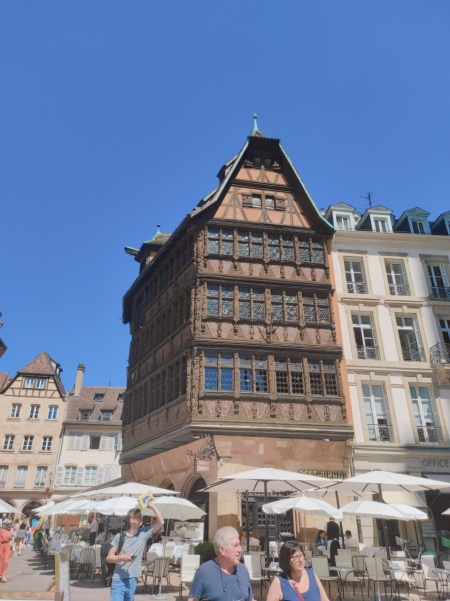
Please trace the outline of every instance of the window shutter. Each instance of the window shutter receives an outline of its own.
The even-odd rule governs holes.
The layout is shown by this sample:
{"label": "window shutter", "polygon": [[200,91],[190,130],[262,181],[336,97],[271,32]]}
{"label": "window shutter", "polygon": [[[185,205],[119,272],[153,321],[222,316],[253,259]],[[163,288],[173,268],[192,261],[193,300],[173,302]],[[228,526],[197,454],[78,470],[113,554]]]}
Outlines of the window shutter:
{"label": "window shutter", "polygon": [[108,438],[107,450],[114,450],[114,439],[115,439],[114,435],[109,435]]}
{"label": "window shutter", "polygon": [[117,473],[118,469],[117,466],[111,466],[110,480],[115,480],[117,477]]}
{"label": "window shutter", "polygon": [[448,288],[449,286],[449,284],[445,266],[442,262],[440,265],[441,274],[444,285],[444,287]]}
{"label": "window shutter", "polygon": [[105,466],[104,469],[103,482],[109,482],[111,478],[111,466]]}
{"label": "window shutter", "polygon": [[68,450],[74,450],[75,444],[75,435],[71,433],[69,435],[68,446]]}
{"label": "window shutter", "polygon": [[118,435],[118,443],[117,450],[122,450],[122,436],[120,432]]}
{"label": "window shutter", "polygon": [[104,469],[104,467],[103,466],[99,466],[97,469],[97,471],[96,484],[100,484],[103,483]]}
{"label": "window shutter", "polygon": [[88,450],[89,448],[90,437],[88,434],[84,434],[82,437],[82,445],[81,450]]}
{"label": "window shutter", "polygon": [[83,483],[84,477],[84,473],[85,469],[83,465],[81,465],[77,467],[75,478],[75,486],[81,486]]}
{"label": "window shutter", "polygon": [[285,199],[276,197],[275,200],[275,209],[278,210],[285,210]]}
{"label": "window shutter", "polygon": [[252,196],[250,195],[243,195],[242,198],[242,205],[245,206],[252,206]]}
{"label": "window shutter", "polygon": [[107,435],[103,435],[101,436],[100,445],[100,450],[103,451],[107,450],[108,437]]}
{"label": "window shutter", "polygon": [[56,487],[61,486],[63,477],[64,467],[61,465],[56,466],[55,475],[54,486]]}

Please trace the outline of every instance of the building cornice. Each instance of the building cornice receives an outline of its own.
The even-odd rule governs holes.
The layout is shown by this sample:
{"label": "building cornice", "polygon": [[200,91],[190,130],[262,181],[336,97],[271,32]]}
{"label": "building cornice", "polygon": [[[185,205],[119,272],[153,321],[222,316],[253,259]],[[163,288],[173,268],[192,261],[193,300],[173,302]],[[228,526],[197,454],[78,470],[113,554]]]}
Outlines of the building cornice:
{"label": "building cornice", "polygon": [[418,250],[422,251],[427,250],[441,250],[448,255],[450,244],[450,240],[449,236],[429,234],[417,234],[393,232],[382,233],[364,230],[337,230],[334,236],[333,250],[342,250],[335,247],[339,244],[361,244],[362,248],[367,250],[367,246],[381,249],[391,245],[395,245],[403,250],[406,248],[413,250]]}

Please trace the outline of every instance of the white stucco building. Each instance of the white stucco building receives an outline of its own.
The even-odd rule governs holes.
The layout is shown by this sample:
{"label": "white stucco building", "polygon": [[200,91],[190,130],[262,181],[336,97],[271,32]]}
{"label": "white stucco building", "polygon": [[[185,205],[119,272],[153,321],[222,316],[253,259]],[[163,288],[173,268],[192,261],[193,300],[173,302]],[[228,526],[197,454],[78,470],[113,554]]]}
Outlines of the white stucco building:
{"label": "white stucco building", "polygon": [[67,396],[67,410],[62,430],[61,443],[55,474],[53,491],[55,495],[70,495],[96,485],[111,481],[120,477],[121,473],[119,462],[122,434],[122,413],[124,388],[105,386],[101,387],[83,386],[84,364],[79,364],[74,388]]}
{"label": "white stucco building", "polygon": [[[443,213],[433,222],[429,222],[429,213],[419,208],[407,210],[395,221],[391,210],[381,206],[369,208],[362,216],[350,205],[341,203],[330,206],[324,215],[337,229],[333,244],[332,255],[349,386],[355,433],[353,462],[355,474],[376,468],[436,478],[450,481],[450,357],[450,212]],[[450,528],[450,519],[440,513],[450,506],[450,494],[427,493],[426,502],[433,514],[437,530]],[[419,504],[419,499],[410,497],[409,502]]]}

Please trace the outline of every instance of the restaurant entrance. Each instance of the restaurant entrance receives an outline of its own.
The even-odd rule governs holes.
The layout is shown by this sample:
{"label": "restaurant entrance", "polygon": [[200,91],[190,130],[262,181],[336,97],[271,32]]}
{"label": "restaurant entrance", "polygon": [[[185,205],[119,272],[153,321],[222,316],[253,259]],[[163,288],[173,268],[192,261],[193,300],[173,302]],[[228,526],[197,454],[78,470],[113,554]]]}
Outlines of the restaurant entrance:
{"label": "restaurant entrance", "polygon": [[[258,531],[262,549],[264,548],[266,519],[268,519],[269,533],[269,541],[282,540],[287,540],[289,534],[293,534],[292,511],[287,512],[286,514],[274,515],[265,514],[262,509],[262,505],[264,505],[264,495],[256,493],[249,493],[248,499],[249,515],[249,528],[250,534],[253,529]],[[246,499],[245,494],[242,494],[242,526],[245,533],[246,528]],[[268,503],[279,500],[283,495],[279,494],[277,495],[268,495]]]}

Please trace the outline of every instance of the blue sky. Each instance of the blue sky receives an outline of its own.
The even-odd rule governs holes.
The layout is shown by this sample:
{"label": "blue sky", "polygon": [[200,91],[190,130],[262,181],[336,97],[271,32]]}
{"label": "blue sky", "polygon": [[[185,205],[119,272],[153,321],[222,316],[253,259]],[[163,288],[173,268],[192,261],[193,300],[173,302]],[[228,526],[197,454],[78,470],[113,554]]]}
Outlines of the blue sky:
{"label": "blue sky", "polygon": [[431,211],[431,219],[450,207],[450,141],[449,0],[306,1],[256,2],[220,1],[80,0],[76,2],[4,0],[0,4],[0,120],[1,276],[0,309],[4,325],[0,334],[9,349],[0,360],[0,370],[14,374],[44,348],[62,365],[65,388],[72,388],[78,362],[86,363],[85,384],[125,386],[129,339],[128,327],[121,323],[121,298],[138,273],[138,264],[123,251],[124,246],[138,247],[155,233],[158,222],[169,233],[206,193],[215,187],[218,168],[241,148],[252,127],[252,113],[257,111],[259,128],[268,136],[280,138],[319,208],[343,201],[362,209],[366,192],[399,215],[404,210],[417,205]]}

